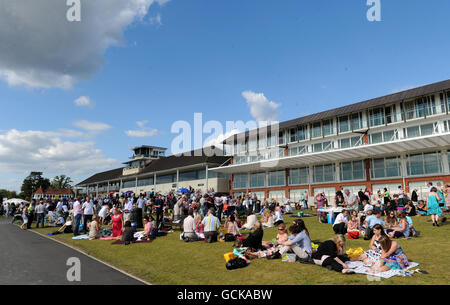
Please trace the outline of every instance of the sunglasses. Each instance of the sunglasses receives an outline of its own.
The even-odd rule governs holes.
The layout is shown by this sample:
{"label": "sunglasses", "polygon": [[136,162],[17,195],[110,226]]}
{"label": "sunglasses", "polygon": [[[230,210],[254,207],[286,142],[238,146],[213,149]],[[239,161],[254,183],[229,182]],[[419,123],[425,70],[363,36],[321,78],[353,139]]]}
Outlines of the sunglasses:
{"label": "sunglasses", "polygon": [[283,231],[286,229],[280,228],[278,228],[278,230]]}

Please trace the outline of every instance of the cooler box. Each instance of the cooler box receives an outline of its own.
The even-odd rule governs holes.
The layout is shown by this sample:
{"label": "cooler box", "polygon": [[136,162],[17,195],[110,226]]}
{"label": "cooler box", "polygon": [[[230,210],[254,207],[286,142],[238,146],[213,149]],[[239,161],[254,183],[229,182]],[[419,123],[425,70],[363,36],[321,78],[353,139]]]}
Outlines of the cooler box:
{"label": "cooler box", "polygon": [[327,222],[330,224],[334,224],[335,218],[335,217],[334,213],[331,213],[327,214]]}

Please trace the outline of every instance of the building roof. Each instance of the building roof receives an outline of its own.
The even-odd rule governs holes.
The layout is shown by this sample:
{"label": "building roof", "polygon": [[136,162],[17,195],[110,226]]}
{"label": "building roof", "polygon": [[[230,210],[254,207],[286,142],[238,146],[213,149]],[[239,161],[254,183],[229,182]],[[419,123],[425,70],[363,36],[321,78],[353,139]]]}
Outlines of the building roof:
{"label": "building roof", "polygon": [[135,150],[139,148],[153,148],[151,149],[165,150],[163,151],[167,150],[167,148],[155,146],[144,145],[140,145],[142,146],[138,146],[131,149],[134,150]]}
{"label": "building roof", "polygon": [[[206,154],[204,150],[202,149],[195,150],[178,155],[174,155],[153,160],[141,171],[140,171],[138,175],[143,175],[143,174],[176,169],[182,167],[192,166],[198,164],[206,164],[204,163],[221,165],[231,158],[229,157],[223,156],[223,151],[218,148],[214,148]],[[77,184],[79,186],[104,181],[129,178],[136,175],[130,175],[122,176],[123,168],[118,168],[108,171],[98,173]]]}
{"label": "building roof", "polygon": [[[338,116],[349,114],[372,108],[381,106],[405,100],[412,99],[450,89],[450,79],[443,81],[419,87],[399,92],[376,98],[353,104],[348,105],[341,107],[332,109],[286,121],[279,123],[279,130],[305,124],[309,123],[313,123],[321,120],[328,119]],[[222,143],[226,143],[239,135],[242,136],[244,133],[240,133],[229,137]],[[245,137],[249,135],[249,131],[245,131]],[[270,126],[266,129],[270,132]],[[256,132],[260,129],[256,130],[251,131]]]}
{"label": "building roof", "polygon": [[48,189],[44,192],[41,186],[35,193],[35,194],[52,195],[64,195],[73,194],[72,190],[70,189]]}

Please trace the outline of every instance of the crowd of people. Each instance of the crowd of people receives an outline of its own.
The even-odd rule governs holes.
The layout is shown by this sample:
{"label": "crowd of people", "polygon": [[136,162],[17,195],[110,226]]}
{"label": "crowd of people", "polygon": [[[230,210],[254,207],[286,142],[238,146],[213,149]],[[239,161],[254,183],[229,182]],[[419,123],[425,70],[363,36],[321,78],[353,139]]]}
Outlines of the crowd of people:
{"label": "crowd of people", "polygon": [[[56,200],[34,200],[30,203],[17,206],[6,204],[1,207],[1,213],[14,217],[13,222],[21,217],[23,222],[21,228],[25,230],[30,228],[34,221],[36,228],[47,226],[58,227],[57,233],[73,234],[75,237],[86,233],[90,239],[102,238],[102,226],[111,226],[111,238],[120,239],[128,244],[134,241],[134,234],[139,227],[143,229],[142,240],[151,240],[156,238],[161,231],[170,230],[173,225],[182,226],[183,232],[179,238],[187,243],[202,240],[208,243],[219,242],[234,242],[234,248],[246,248],[246,256],[253,258],[266,257],[270,259],[280,258],[287,253],[294,255],[299,262],[315,264],[343,273],[353,273],[344,262],[358,259],[368,266],[372,272],[393,269],[402,269],[408,266],[406,255],[394,239],[418,236],[418,232],[414,227],[411,217],[421,213],[431,216],[432,226],[440,226],[439,221],[443,211],[449,203],[449,186],[444,190],[441,185],[433,186],[430,182],[428,200],[419,200],[415,189],[410,199],[400,186],[392,198],[387,189],[373,194],[367,189],[354,195],[347,189],[342,188],[336,192],[335,201],[329,206],[342,207],[342,212],[338,214],[332,226],[335,234],[330,240],[320,243],[316,251],[312,251],[312,244],[309,232],[302,218],[297,218],[291,226],[287,227],[284,220],[287,214],[293,214],[292,205],[301,210],[309,208],[307,193],[302,194],[298,202],[292,202],[288,199],[281,203],[274,200],[261,200],[253,193],[235,198],[226,194],[203,194],[199,191],[191,191],[180,195],[173,191],[166,194],[152,192],[139,194],[127,193],[120,196],[111,194],[102,198],[81,197],[73,199],[63,198]],[[369,250],[357,258],[349,258],[345,253],[346,239],[355,239],[361,236],[370,241]],[[320,222],[324,222],[320,209],[329,205],[327,198],[324,193],[318,193],[314,198],[314,204]],[[264,242],[264,228],[277,227],[278,233],[275,239]]]}

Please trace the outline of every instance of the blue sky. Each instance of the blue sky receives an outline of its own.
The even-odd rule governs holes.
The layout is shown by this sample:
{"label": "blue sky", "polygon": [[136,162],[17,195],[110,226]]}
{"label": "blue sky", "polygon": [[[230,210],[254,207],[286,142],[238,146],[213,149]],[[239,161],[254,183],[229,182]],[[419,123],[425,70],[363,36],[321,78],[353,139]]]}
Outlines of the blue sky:
{"label": "blue sky", "polygon": [[[254,119],[242,93],[247,90],[263,94],[268,100],[278,104],[277,118],[281,121],[430,83],[448,79],[450,68],[450,42],[448,38],[450,2],[445,0],[425,1],[381,1],[382,22],[370,22],[365,18],[368,7],[365,0],[338,1],[194,0],[171,0],[151,4],[145,16],[121,25],[123,39],[120,46],[108,45],[92,65],[97,66],[75,81],[70,88],[47,87],[10,83],[6,78],[0,79],[0,102],[2,106],[2,118],[0,122],[0,186],[18,190],[26,173],[36,168],[44,170],[44,175],[50,177],[62,173],[72,176],[76,182],[100,170],[105,170],[130,157],[130,147],[142,144],[170,147],[172,139],[177,135],[170,133],[171,124],[179,119],[193,122],[193,112],[203,112],[203,120],[241,120],[246,121]],[[3,145],[9,145],[25,131],[44,131],[44,136],[57,137],[63,143],[91,143],[91,149],[99,154],[99,166],[92,168],[83,159],[71,160],[71,156],[58,155],[62,168],[55,168],[51,165],[40,168],[39,160],[46,157],[46,149],[33,142],[17,148],[28,151],[24,158],[32,157],[34,149],[43,149],[39,158],[23,162],[24,166],[19,166],[21,151],[8,150],[19,157],[13,161],[1,154],[2,136],[14,129],[20,133],[15,137],[10,137]],[[154,136],[140,138],[127,136],[125,130],[140,130],[137,121],[146,121],[145,130],[158,129]],[[92,132],[79,127],[80,120],[105,124],[109,127]],[[83,44],[82,38],[80,44],[70,48],[65,54],[68,58],[76,57],[82,48],[88,48],[92,43]],[[23,64],[24,56],[15,58],[22,70],[36,68],[31,57]],[[75,106],[74,101],[81,96],[87,96],[94,106],[88,107]],[[65,129],[82,133],[74,136],[45,134]],[[3,68],[9,71],[14,68],[2,66],[5,50],[0,50],[0,77]],[[78,164],[82,169],[73,171]],[[85,17],[81,23],[90,21]],[[88,149],[84,158],[91,153]]]}

